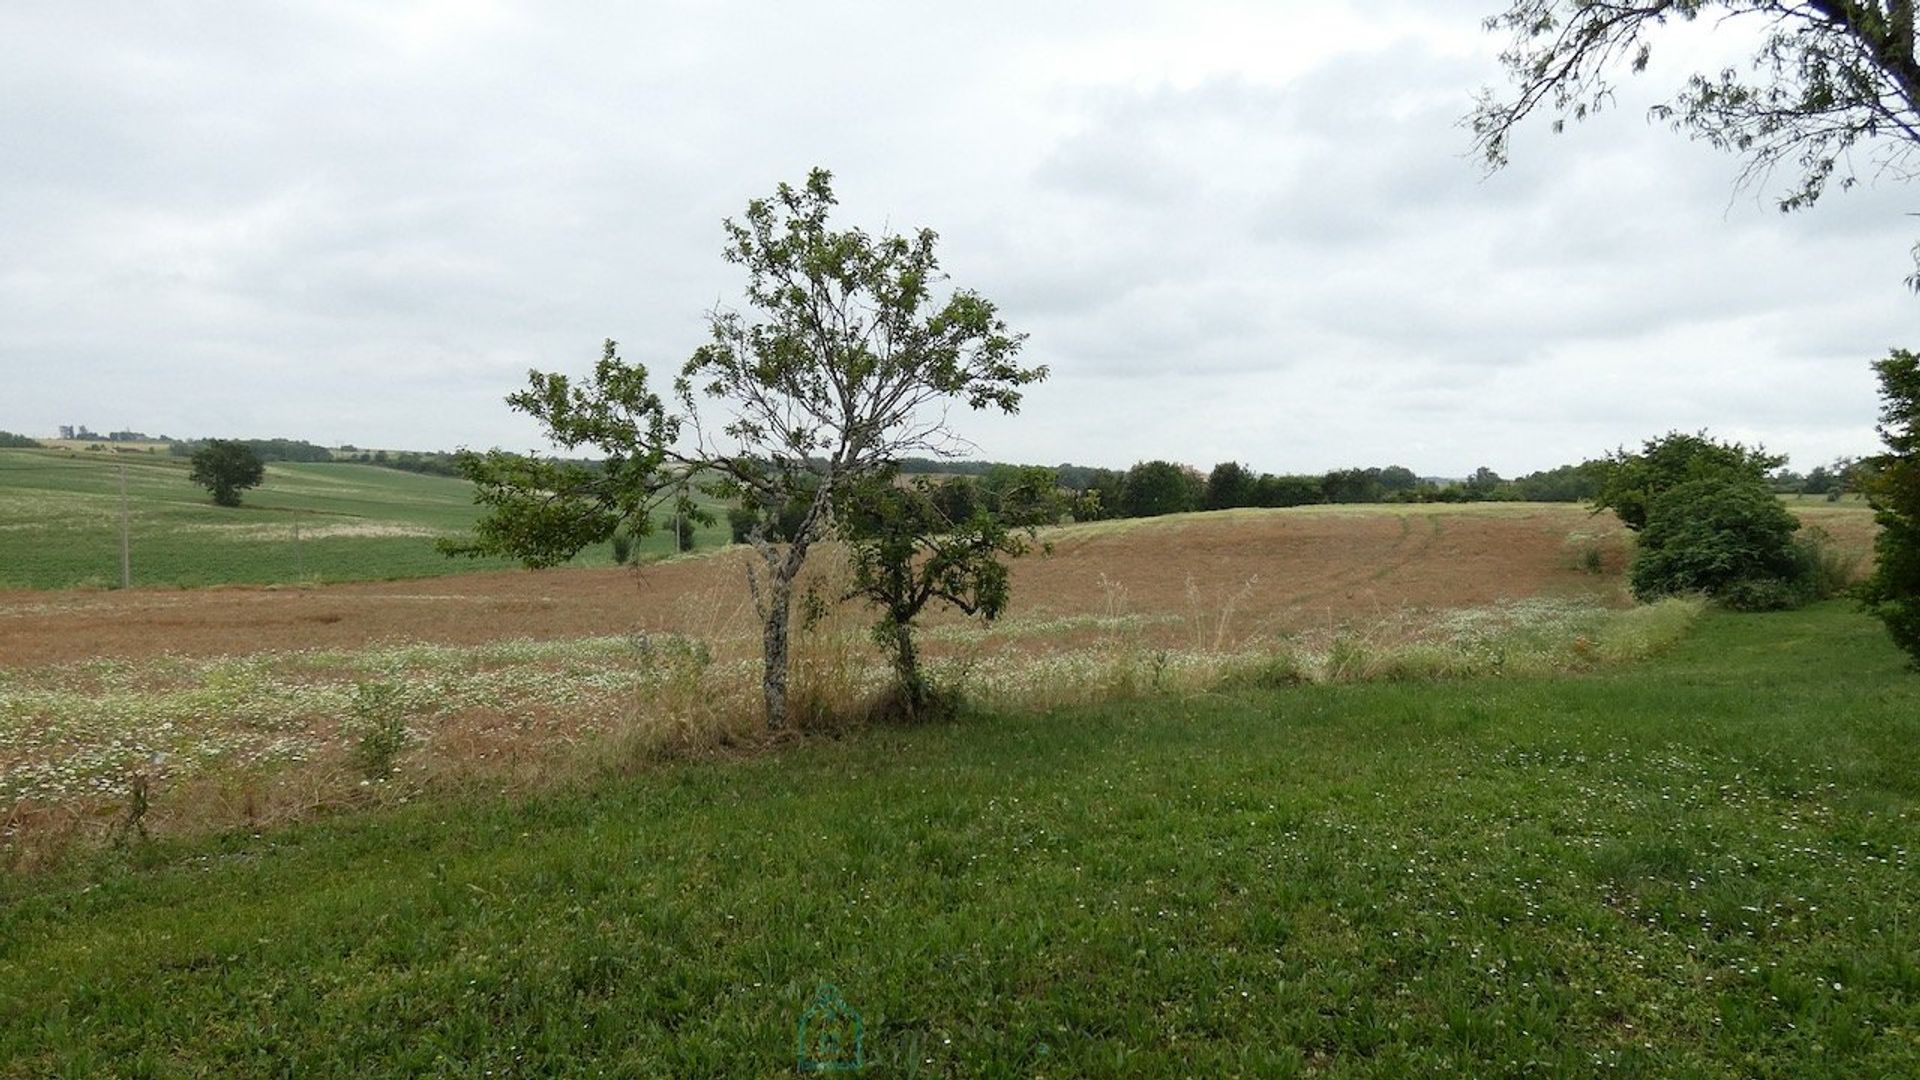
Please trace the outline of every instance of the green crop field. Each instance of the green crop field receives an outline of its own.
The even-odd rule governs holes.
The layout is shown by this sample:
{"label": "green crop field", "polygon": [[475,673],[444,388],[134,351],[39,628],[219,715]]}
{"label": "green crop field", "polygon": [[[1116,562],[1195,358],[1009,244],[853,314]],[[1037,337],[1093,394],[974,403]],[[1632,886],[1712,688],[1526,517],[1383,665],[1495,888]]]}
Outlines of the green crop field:
{"label": "green crop field", "polygon": [[447,795],[275,831],[130,845],[57,871],[0,881],[0,1076],[779,1076],[796,1069],[796,1023],[822,984],[834,984],[860,1020],[867,1076],[1570,1076],[1887,1077],[1920,1075],[1920,771],[1920,683],[1873,622],[1839,603],[1790,614],[1705,616],[1690,636],[1653,661],[1576,675],[1345,684],[1171,695],[801,741],[740,760],[684,761],[528,797]]}
{"label": "green crop field", "polygon": [[[450,560],[433,549],[434,538],[467,531],[478,516],[467,481],[350,463],[270,463],[263,485],[245,493],[243,507],[221,508],[189,480],[186,459],[146,453],[91,453],[68,450],[0,450],[0,589],[118,585],[120,574],[120,468],[125,468],[133,584],[137,586],[366,580],[417,577],[513,565],[503,560]],[[664,555],[671,548],[666,529],[635,545],[639,555]],[[697,546],[716,546],[726,540],[725,522],[696,531]],[[582,553],[582,565],[612,565],[610,546]]]}

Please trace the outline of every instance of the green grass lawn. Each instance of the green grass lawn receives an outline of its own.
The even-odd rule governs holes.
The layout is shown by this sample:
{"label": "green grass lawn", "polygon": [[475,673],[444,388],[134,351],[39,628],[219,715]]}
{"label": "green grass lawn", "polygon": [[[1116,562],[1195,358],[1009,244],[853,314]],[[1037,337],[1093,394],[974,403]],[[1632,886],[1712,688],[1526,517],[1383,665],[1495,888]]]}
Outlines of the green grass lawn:
{"label": "green grass lawn", "polygon": [[[345,462],[269,464],[263,485],[244,493],[241,508],[219,508],[188,479],[188,461],[159,454],[0,449],[0,589],[116,585],[120,579],[119,466],[126,466],[134,584],[183,586],[311,580],[334,581],[419,577],[514,565],[506,560],[450,560],[433,549],[434,536],[465,533],[479,516],[467,481]],[[635,546],[642,555],[666,554],[671,541],[664,529]],[[727,539],[725,522],[698,530],[697,545],[714,547]],[[609,546],[582,553],[579,563],[613,565]],[[303,536],[295,545],[296,521]]]}
{"label": "green grass lawn", "polygon": [[863,1018],[868,1076],[1920,1076],[1919,680],[1866,618],[1833,604],[1799,614],[1707,617],[1694,636],[1657,662],[1581,677],[1312,687],[1132,703],[813,740],[749,760],[670,765],[531,800],[476,793],[249,837],[131,852],[45,877],[0,881],[0,1075],[778,1076],[795,1069],[795,1022],[820,983],[834,983]]}

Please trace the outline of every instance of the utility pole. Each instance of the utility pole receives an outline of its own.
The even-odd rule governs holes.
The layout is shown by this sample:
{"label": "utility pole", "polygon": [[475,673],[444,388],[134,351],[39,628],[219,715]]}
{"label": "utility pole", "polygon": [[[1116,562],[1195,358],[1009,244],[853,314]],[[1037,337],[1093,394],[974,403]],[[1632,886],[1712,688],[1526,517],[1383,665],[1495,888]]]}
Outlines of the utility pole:
{"label": "utility pole", "polygon": [[129,512],[125,463],[121,462],[118,467],[121,510],[120,518],[121,528],[121,585],[123,589],[130,588],[131,581],[130,566],[130,535]]}

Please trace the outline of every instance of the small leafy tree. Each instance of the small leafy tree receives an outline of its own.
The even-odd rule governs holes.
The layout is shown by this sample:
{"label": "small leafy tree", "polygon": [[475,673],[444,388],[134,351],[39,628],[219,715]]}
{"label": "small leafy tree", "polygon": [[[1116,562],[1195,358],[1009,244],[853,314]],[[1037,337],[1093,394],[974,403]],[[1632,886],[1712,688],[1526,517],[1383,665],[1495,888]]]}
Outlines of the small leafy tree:
{"label": "small leafy tree", "polygon": [[[760,556],[747,581],[762,624],[764,713],[771,727],[786,723],[790,618],[794,589],[809,552],[827,529],[835,500],[906,455],[951,453],[947,412],[953,403],[1017,412],[1022,387],[1045,377],[1047,369],[1014,362],[1025,338],[1009,330],[990,301],[966,289],[935,295],[943,279],[931,229],[906,236],[829,228],[834,199],[829,172],[815,169],[801,188],[781,184],[773,197],[750,201],[742,221],[727,221],[724,257],[747,272],[746,300],[756,317],[725,309],[710,313],[709,340],[683,365],[669,402],[650,390],[646,368],[623,361],[610,341],[590,378],[580,385],[561,374],[530,373],[530,386],[507,400],[542,423],[551,439],[565,448],[592,448],[606,458],[601,468],[496,451],[459,458],[488,511],[471,542],[449,546],[458,554],[507,553],[533,565],[552,565],[607,537],[623,522],[642,533],[665,502],[695,521],[708,518],[692,501],[693,488],[754,511],[745,539]],[[780,518],[796,502],[805,509],[789,531]],[[708,425],[702,406],[726,416],[718,428]]]}
{"label": "small leafy tree", "polygon": [[837,533],[847,544],[854,582],[844,598],[864,600],[880,612],[873,628],[874,641],[890,652],[902,713],[909,719],[925,716],[937,698],[921,667],[914,635],[916,621],[930,603],[938,602],[991,622],[1003,612],[1010,596],[1010,571],[1005,561],[1028,552],[1040,525],[1056,522],[1065,507],[1049,470],[1022,470],[1026,477],[989,493],[965,519],[953,520],[941,512],[938,497],[940,485],[922,476],[903,486],[886,473],[872,475],[846,491],[837,507]]}
{"label": "small leafy tree", "polygon": [[1874,508],[1880,531],[1876,541],[1876,565],[1872,575],[1861,590],[1869,610],[1883,621],[1897,644],[1920,662],[1920,355],[1899,349],[1875,365],[1880,380],[1883,405],[1879,430],[1888,452],[1878,457],[1862,482]]}
{"label": "small leafy tree", "polygon": [[1634,594],[1643,601],[1674,593],[1701,592],[1742,611],[1793,607],[1810,597],[1809,566],[1793,542],[1799,523],[1761,477],[1725,474],[1687,480],[1662,491],[1651,503],[1645,527],[1640,531],[1630,575]]}
{"label": "small leafy tree", "polygon": [[1608,455],[1600,471],[1600,486],[1591,503],[1595,511],[1611,509],[1630,530],[1640,531],[1647,527],[1652,505],[1667,491],[1689,481],[1718,479],[1728,483],[1750,479],[1767,486],[1769,472],[1785,462],[1785,456],[1767,454],[1763,448],[1716,441],[1704,432],[1690,434],[1673,432],[1644,442],[1641,451],[1632,453],[1622,449]]}
{"label": "small leafy tree", "polygon": [[264,478],[264,465],[257,453],[248,445],[239,441],[210,439],[191,455],[190,481],[209,490],[216,505],[233,508],[241,505],[241,491],[258,486]]}

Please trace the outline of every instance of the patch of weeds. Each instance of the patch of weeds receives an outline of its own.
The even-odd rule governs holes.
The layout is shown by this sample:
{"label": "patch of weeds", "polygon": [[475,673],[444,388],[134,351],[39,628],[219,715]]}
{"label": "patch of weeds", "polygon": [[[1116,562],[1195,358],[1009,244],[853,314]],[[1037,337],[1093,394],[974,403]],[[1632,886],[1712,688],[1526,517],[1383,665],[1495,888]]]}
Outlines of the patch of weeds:
{"label": "patch of weeds", "polygon": [[408,729],[401,688],[393,682],[368,682],[356,683],[350,701],[351,715],[343,727],[350,744],[350,758],[366,780],[376,782],[388,780],[396,772],[399,756],[412,744],[412,735]]}

